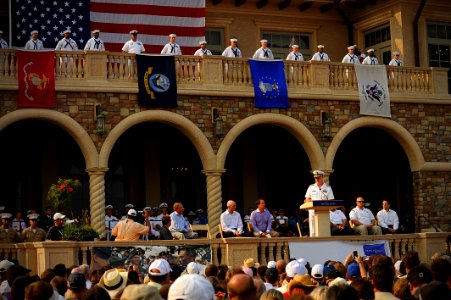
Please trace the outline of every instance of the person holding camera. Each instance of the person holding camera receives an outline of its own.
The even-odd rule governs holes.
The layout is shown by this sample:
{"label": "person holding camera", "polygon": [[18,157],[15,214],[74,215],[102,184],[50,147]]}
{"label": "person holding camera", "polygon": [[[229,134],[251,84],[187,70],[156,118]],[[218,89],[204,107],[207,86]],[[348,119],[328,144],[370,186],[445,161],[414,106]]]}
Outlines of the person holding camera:
{"label": "person holding camera", "polygon": [[140,239],[141,235],[148,234],[150,230],[149,211],[144,211],[144,216],[146,225],[141,224],[138,222],[136,220],[138,214],[135,209],[129,209],[127,215],[127,219],[121,221],[114,227],[112,231],[112,235],[116,237],[115,241],[135,241]]}

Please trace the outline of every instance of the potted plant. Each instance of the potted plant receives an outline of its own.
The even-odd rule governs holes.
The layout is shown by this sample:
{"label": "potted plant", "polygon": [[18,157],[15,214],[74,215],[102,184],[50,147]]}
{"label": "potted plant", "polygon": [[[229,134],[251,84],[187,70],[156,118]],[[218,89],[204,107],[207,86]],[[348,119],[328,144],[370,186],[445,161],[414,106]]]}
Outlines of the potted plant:
{"label": "potted plant", "polygon": [[49,190],[47,195],[47,199],[52,202],[55,209],[60,212],[66,211],[66,209],[70,207],[72,203],[72,198],[73,192],[77,189],[81,187],[81,184],[78,179],[63,179],[59,178],[56,184],[52,184]]}

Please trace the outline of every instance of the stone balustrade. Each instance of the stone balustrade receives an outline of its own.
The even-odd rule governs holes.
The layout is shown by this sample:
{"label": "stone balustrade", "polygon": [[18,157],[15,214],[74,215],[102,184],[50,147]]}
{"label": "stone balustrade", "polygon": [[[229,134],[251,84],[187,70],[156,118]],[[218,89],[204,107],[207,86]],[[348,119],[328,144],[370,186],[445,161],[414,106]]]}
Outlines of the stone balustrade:
{"label": "stone balustrade", "polygon": [[10,244],[0,244],[0,260],[7,259],[15,259],[32,270],[34,274],[39,274],[45,270],[59,263],[63,263],[67,265],[92,264],[93,247],[135,247],[164,246],[189,246],[210,245],[212,252],[212,264],[226,264],[232,266],[240,266],[246,258],[252,257],[261,264],[267,264],[268,261],[282,259],[290,261],[289,243],[308,243],[322,241],[357,241],[361,242],[384,241],[388,242],[393,259],[398,260],[408,251],[414,250],[419,252],[421,261],[430,262],[432,255],[437,252],[449,252],[449,245],[446,245],[446,239],[450,233],[443,232],[439,233],[423,233],[376,236],[354,236],[323,238],[275,238],[271,239],[253,238],[204,239],[177,241],[161,241],[157,240],[130,242],[109,242],[105,241],[89,242],[75,242],[67,241],[57,242],[49,241],[45,242]]}
{"label": "stone balustrade", "polygon": [[[107,90],[136,93],[138,89],[137,84],[137,73],[136,58],[134,54],[88,51],[55,51],[55,62],[56,90],[67,91],[103,91]],[[244,58],[227,58],[220,56],[175,56],[178,90],[179,94],[193,94],[226,96],[236,94],[252,97],[253,91],[251,74],[248,60]],[[345,96],[357,99],[357,80],[354,70],[354,65],[330,62],[307,61],[309,62],[285,61],[285,72],[290,98],[307,98],[324,97],[332,99],[341,99]],[[449,99],[448,90],[447,68],[390,67],[386,66],[389,89],[393,98],[414,97],[440,98]],[[0,89],[9,90],[17,89],[17,69],[16,54],[14,49],[0,49]]]}

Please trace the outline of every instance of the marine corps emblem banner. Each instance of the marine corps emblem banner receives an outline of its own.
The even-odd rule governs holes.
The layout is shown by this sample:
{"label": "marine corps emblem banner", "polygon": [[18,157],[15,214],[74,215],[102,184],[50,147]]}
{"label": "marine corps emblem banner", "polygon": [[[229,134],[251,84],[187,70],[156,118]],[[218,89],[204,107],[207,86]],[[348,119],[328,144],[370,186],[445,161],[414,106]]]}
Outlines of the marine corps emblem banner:
{"label": "marine corps emblem banner", "polygon": [[254,83],[255,101],[255,107],[260,108],[288,108],[289,106],[287,87],[285,77],[283,61],[275,60],[268,61],[264,60],[254,60],[250,59],[249,61],[253,83]]}
{"label": "marine corps emblem banner", "polygon": [[[177,107],[177,92],[174,56],[154,55],[136,55],[137,66],[138,70],[138,77],[139,97],[138,102],[140,106],[153,107]],[[190,67],[188,66],[179,66],[182,67]]]}
{"label": "marine corps emblem banner", "polygon": [[18,100],[17,107],[23,107],[46,108],[56,108],[54,69],[55,60],[53,51],[32,51],[16,50],[18,70]]}
{"label": "marine corps emblem banner", "polygon": [[390,103],[390,99],[387,81],[387,75],[385,65],[363,65],[355,64],[355,70],[358,83],[358,89],[360,101],[360,114],[378,116],[391,117]]}

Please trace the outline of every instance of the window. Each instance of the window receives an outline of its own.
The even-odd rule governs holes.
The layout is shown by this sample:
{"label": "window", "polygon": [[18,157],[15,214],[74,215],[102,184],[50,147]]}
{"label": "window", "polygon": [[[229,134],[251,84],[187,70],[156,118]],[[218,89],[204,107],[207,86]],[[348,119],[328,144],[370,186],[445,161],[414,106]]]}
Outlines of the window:
{"label": "window", "polygon": [[[451,44],[451,24],[437,23],[427,23],[428,45],[428,58],[430,67],[439,67],[450,68],[451,64],[451,56],[450,52]],[[448,85],[449,93],[451,93],[451,69],[448,72]]]}
{"label": "window", "polygon": [[361,50],[366,54],[365,51],[371,48],[375,49],[375,55],[379,61],[380,64],[388,64],[391,59],[391,40],[390,25],[386,24],[380,27],[374,28],[365,32],[364,33],[364,49]]}
{"label": "window", "polygon": [[205,30],[205,34],[206,40],[208,44],[207,48],[211,51],[213,55],[221,55],[225,47],[224,42],[224,29],[218,28],[208,28]]}
{"label": "window", "polygon": [[310,60],[312,56],[311,41],[311,34],[305,33],[276,32],[268,31],[262,31],[262,39],[268,39],[268,46],[272,51],[276,59],[285,59],[290,51],[291,52],[290,46],[297,43],[300,47],[300,51],[303,55],[305,60]]}

